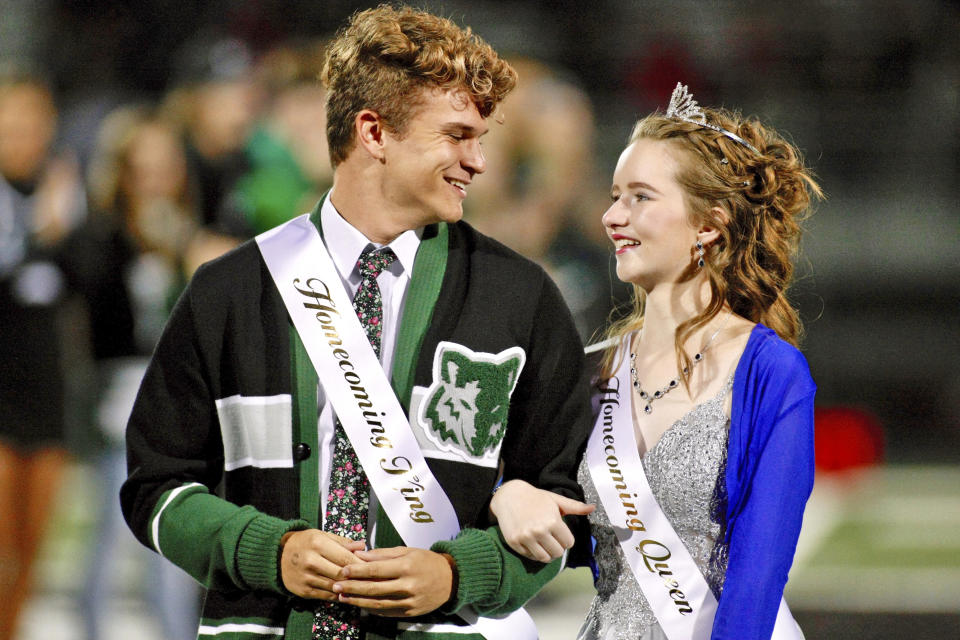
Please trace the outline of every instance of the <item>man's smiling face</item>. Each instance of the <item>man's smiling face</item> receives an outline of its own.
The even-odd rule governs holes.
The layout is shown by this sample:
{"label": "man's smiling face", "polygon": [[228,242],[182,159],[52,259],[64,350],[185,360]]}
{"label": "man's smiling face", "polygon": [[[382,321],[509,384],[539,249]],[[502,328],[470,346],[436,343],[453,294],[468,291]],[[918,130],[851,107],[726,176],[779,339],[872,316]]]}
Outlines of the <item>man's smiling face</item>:
{"label": "man's smiling face", "polygon": [[401,135],[389,131],[384,134],[384,169],[382,186],[385,197],[398,212],[405,227],[411,229],[441,221],[458,222],[463,214],[462,204],[474,176],[485,171],[485,162],[479,139],[489,128],[466,92],[459,90],[424,89],[414,116],[410,119]]}

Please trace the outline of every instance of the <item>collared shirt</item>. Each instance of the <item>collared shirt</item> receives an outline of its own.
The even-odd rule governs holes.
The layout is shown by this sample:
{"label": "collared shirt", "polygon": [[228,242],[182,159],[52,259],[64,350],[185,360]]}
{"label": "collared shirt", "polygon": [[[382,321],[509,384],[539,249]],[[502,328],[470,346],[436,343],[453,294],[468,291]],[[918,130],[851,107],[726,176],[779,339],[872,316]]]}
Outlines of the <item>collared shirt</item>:
{"label": "collared shirt", "polygon": [[[380,288],[384,311],[380,361],[389,378],[392,367],[395,346],[407,291],[423,229],[405,231],[387,245],[373,243],[342,217],[333,205],[328,194],[321,207],[320,215],[324,243],[334,263],[343,284],[351,300],[355,297],[361,281],[361,276],[356,264],[363,250],[372,245],[377,248],[389,246],[397,256],[396,260],[378,276],[377,283]],[[329,491],[330,474],[334,448],[334,433],[335,413],[321,386],[318,391],[320,463],[319,467],[321,494],[321,526]],[[370,526],[374,524],[376,509],[375,495],[371,492],[370,509]],[[373,540],[372,528],[367,539]]]}

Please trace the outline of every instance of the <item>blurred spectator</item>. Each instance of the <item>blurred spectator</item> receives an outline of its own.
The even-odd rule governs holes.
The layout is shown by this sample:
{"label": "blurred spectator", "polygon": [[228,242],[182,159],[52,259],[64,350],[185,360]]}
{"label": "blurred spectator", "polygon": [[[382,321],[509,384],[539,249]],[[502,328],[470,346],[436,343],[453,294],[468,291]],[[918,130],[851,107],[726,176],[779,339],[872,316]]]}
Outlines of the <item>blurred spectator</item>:
{"label": "blurred spectator", "polygon": [[185,254],[185,263],[189,274],[202,263],[219,255],[252,235],[252,229],[244,211],[230,195],[234,190],[238,180],[251,169],[246,147],[258,110],[260,95],[252,73],[252,57],[245,44],[235,39],[218,39],[203,35],[187,44],[177,57],[176,87],[168,96],[166,110],[184,125],[189,172],[196,178],[199,190],[198,206],[202,227]]}
{"label": "blurred spectator", "polygon": [[321,196],[333,184],[326,137],[325,92],[317,79],[322,61],[323,43],[313,43],[306,45],[287,45],[276,48],[264,56],[259,66],[259,76],[268,93],[270,102],[249,140],[246,150],[251,169],[239,179],[233,196],[254,233],[260,233],[312,209]]}
{"label": "blurred spectator", "polygon": [[557,283],[585,341],[603,325],[616,297],[626,299],[629,291],[619,282],[614,286],[609,267],[610,254],[603,239],[600,217],[607,200],[595,174],[593,113],[587,95],[539,61],[510,58],[519,75],[519,84],[495,116],[503,125],[493,125],[483,140],[483,149],[488,162],[487,171],[470,185],[470,196],[465,201],[466,218],[473,226],[541,264]]}
{"label": "blurred spectator", "polygon": [[58,115],[50,90],[38,79],[14,72],[0,78],[0,529],[0,640],[8,640],[15,632],[20,609],[30,591],[33,565],[50,515],[67,455],[64,445],[65,385],[58,320],[66,289],[60,262],[63,238],[86,216],[85,201],[76,163],[67,155],[57,156],[52,153]]}
{"label": "blurred spectator", "polygon": [[95,207],[88,224],[74,234],[69,243],[69,273],[88,304],[93,354],[96,363],[98,395],[94,419],[106,445],[96,464],[101,502],[81,601],[86,639],[103,638],[122,548],[135,555],[145,567],[144,594],[160,621],[164,639],[175,640],[194,638],[197,630],[199,589],[189,576],[160,556],[137,545],[124,524],[118,501],[119,489],[126,475],[124,430],[142,375],[174,301],[185,282],[181,267],[183,254],[199,224],[195,193],[188,176],[186,154],[178,129],[146,109],[125,107],[115,111],[103,121],[90,173],[91,200]]}

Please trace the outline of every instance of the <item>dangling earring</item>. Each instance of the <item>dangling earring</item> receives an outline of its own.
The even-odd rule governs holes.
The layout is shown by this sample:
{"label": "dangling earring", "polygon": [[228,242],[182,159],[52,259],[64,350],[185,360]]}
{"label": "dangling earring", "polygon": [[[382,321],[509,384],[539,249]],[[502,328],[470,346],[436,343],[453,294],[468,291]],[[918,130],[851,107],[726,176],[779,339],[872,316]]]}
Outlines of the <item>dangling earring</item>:
{"label": "dangling earring", "polygon": [[698,268],[703,268],[705,264],[704,257],[704,247],[702,242],[698,240],[695,245],[698,256],[698,260],[697,262]]}

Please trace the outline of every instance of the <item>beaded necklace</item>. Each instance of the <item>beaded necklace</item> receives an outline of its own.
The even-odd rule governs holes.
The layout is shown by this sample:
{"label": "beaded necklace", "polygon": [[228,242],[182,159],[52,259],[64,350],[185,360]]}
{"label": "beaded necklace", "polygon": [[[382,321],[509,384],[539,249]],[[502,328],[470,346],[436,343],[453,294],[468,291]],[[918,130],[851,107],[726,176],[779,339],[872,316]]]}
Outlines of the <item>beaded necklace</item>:
{"label": "beaded necklace", "polygon": [[[630,357],[632,384],[639,394],[641,399],[645,401],[644,414],[651,414],[653,401],[660,399],[679,385],[680,380],[680,376],[673,378],[663,387],[655,391],[652,395],[647,393],[642,387],[637,372],[635,361],[636,354],[631,352]],[[712,334],[702,349],[693,356],[690,367],[684,367],[682,375],[686,375],[692,367],[699,363],[703,358],[704,354],[710,346],[715,338],[726,325],[730,317],[729,314],[721,326]],[[638,345],[642,335],[642,328],[637,340]]]}

